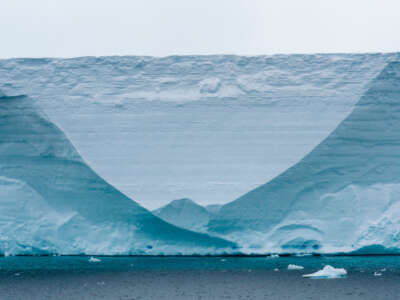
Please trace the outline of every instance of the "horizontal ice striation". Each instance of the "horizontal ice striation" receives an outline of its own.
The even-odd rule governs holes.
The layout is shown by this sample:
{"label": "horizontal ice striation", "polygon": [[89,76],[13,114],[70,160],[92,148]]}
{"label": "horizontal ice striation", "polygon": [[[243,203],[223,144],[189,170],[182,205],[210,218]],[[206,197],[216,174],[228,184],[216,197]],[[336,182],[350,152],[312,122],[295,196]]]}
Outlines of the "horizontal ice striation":
{"label": "horizontal ice striation", "polygon": [[236,246],[231,242],[178,228],[159,219],[107,183],[87,165],[63,133],[34,106],[30,98],[23,96],[6,97],[1,95],[0,100],[0,252],[6,254],[35,254],[46,253],[69,254],[189,254],[220,253],[231,250]]}
{"label": "horizontal ice striation", "polygon": [[208,224],[210,230],[238,241],[243,246],[247,247],[249,252],[263,252],[267,251],[294,252],[302,251],[315,252],[327,252],[350,251],[369,246],[376,245],[394,249],[400,247],[400,62],[391,62],[384,69],[371,83],[368,91],[363,95],[350,115],[324,140],[299,162],[268,183],[223,206],[216,218]]}
{"label": "horizontal ice striation", "polygon": [[167,204],[172,200],[188,197],[203,205],[210,203],[224,204],[273,178],[297,162],[329,134],[347,115],[368,87],[368,83],[375,78],[388,62],[399,56],[395,54],[335,54],[259,56],[251,57],[222,55],[208,56],[134,57],[85,57],[69,59],[18,59],[0,60],[0,89],[8,95],[26,94],[33,97],[53,122],[66,133],[90,167],[119,190],[152,210]]}
{"label": "horizontal ice striation", "polygon": [[[388,104],[386,100],[398,100],[398,68],[395,62],[381,72],[388,62],[398,59],[398,54],[334,54],[330,55],[283,55],[252,57],[227,56],[143,57],[87,57],[71,59],[20,59],[0,60],[0,89],[11,95],[28,94],[67,135],[85,159],[85,163],[63,134],[22,97],[2,97],[1,114],[0,146],[0,183],[2,187],[1,250],[7,253],[38,253],[43,252],[100,254],[133,253],[217,253],[231,246],[226,242],[180,230],[161,221],[106,183],[103,178],[125,193],[153,208],[166,204],[171,199],[189,197],[202,203],[225,203],[283,173],[268,184],[223,207],[219,215],[210,225],[211,232],[238,241],[248,252],[349,251],[362,247],[375,251],[381,245],[393,249],[399,246],[399,224],[397,166],[397,103]],[[299,160],[328,136],[351,111],[361,96],[358,106],[330,137],[296,165]],[[9,206],[10,199],[2,196],[12,194],[16,205]]]}

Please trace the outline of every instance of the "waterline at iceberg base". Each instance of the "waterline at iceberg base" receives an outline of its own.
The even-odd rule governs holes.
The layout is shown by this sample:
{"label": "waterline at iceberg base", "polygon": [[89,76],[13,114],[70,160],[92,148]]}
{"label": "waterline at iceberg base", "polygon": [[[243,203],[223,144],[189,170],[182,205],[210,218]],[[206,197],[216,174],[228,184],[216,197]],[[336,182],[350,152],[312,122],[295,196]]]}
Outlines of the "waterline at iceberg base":
{"label": "waterline at iceberg base", "polygon": [[[290,257],[276,258],[252,257],[227,257],[223,259],[219,257],[100,257],[101,262],[92,262],[86,257],[76,256],[48,257],[26,257],[0,257],[0,266],[1,294],[3,299],[91,299],[95,298],[112,299],[187,299],[195,298],[210,299],[300,299],[356,299],[364,300],[383,299],[398,299],[400,288],[398,281],[400,270],[400,261],[397,256],[375,257]],[[310,277],[302,277],[323,270],[327,265],[338,270],[346,270],[346,275],[341,277]],[[288,270],[290,264],[302,265],[302,269]]]}
{"label": "waterline at iceberg base", "polygon": [[[23,77],[0,83],[8,95],[0,94],[0,252],[5,255],[211,255],[324,253],[395,254],[400,247],[400,64],[395,53],[378,61],[382,69],[377,68],[377,57],[368,56],[354,64],[353,70],[372,76],[357,83],[358,93],[353,92],[345,71],[337,81],[311,82],[316,86],[308,91],[324,100],[324,90],[332,101],[345,101],[346,96],[353,97],[359,93],[358,102],[325,136],[314,137],[310,151],[272,179],[231,202],[228,198],[223,205],[209,211],[186,198],[152,213],[98,175],[67,136],[57,125],[56,103],[49,101],[51,93],[58,90],[49,85],[47,90],[33,92],[33,97],[11,93],[13,86],[29,83]],[[158,111],[165,106],[169,115],[176,107],[206,111],[217,104],[219,111],[232,110],[236,96],[242,107],[261,107],[266,110],[300,109],[305,103],[280,107],[283,103],[267,104],[262,97],[263,93],[276,97],[281,91],[285,96],[283,102],[287,103],[296,98],[296,87],[302,97],[308,92],[306,85],[307,79],[316,69],[303,69],[312,56],[297,57],[302,65],[302,76],[284,86],[277,84],[261,89],[260,84],[277,76],[276,69],[291,73],[286,64],[275,64],[274,58],[259,67],[268,73],[268,67],[274,67],[273,77],[249,77],[239,93],[227,96],[226,79],[210,81],[198,74],[202,96],[192,94],[189,104],[160,104],[158,99],[154,104]],[[236,57],[225,57],[224,68],[229,63],[238,64],[237,74],[246,69],[245,61],[239,62]],[[124,110],[125,103],[107,112],[116,116],[113,122],[118,123],[119,110]],[[36,64],[33,60],[28,63],[31,70],[43,71],[43,61]],[[178,82],[159,86],[158,98]],[[325,71],[332,70],[332,63],[337,71],[344,70],[335,64],[332,57],[326,56],[330,63]],[[51,119],[43,113],[45,103],[51,106]],[[335,98],[333,85],[341,86],[339,98]],[[138,105],[152,106],[146,96]],[[182,58],[182,61],[197,61],[204,58]],[[289,56],[292,68],[296,68],[295,58]],[[129,139],[131,145],[140,144],[141,140]],[[114,161],[113,175],[118,171],[118,164]],[[184,91],[194,86],[179,86]],[[87,97],[91,97],[92,90],[89,85]],[[369,68],[375,59],[374,72]],[[153,71],[158,69],[147,60]],[[285,118],[278,123],[284,127]],[[318,131],[317,125],[309,131]],[[10,60],[0,64],[10,65]],[[259,152],[264,146],[260,141]],[[250,136],[244,130],[243,137]],[[192,171],[185,167],[187,175]],[[154,128],[149,126],[149,135]],[[174,148],[174,139],[169,146]],[[119,93],[117,88],[111,94]],[[243,170],[249,171],[243,163]],[[169,147],[164,143],[159,147]],[[210,66],[214,63],[211,57]]]}

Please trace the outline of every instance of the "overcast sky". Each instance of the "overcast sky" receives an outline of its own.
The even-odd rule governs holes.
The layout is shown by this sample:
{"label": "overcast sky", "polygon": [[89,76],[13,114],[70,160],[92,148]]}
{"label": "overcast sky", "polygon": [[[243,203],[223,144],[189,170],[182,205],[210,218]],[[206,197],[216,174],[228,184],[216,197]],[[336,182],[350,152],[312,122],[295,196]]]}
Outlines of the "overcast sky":
{"label": "overcast sky", "polygon": [[146,55],[163,56],[175,54],[243,54],[248,55],[282,53],[349,52],[391,52],[400,50],[400,0],[278,0],[274,1],[262,0],[37,0],[0,0],[0,57],[70,57],[92,55]]}

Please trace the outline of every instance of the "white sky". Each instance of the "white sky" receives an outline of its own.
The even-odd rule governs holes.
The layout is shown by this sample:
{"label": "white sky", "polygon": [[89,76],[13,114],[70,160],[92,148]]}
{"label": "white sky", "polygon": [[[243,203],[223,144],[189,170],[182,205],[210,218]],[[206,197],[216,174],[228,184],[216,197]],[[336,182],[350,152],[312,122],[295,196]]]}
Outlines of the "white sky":
{"label": "white sky", "polygon": [[146,55],[163,56],[175,54],[241,54],[246,55],[284,53],[347,52],[391,52],[400,50],[400,0],[278,0],[274,1],[258,0],[82,0],[0,0],[0,57],[70,57],[92,55]]}

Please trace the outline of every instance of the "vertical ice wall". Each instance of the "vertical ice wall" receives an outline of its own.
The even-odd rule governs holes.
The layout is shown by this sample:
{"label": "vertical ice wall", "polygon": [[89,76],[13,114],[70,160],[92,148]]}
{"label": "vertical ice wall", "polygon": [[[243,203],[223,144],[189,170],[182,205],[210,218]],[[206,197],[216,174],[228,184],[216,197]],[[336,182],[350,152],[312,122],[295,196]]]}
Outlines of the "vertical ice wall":
{"label": "vertical ice wall", "polygon": [[213,203],[224,204],[268,181],[298,161],[331,132],[350,112],[371,81],[397,54],[376,53],[372,54],[330,54],[257,56],[251,57],[227,55],[152,57],[85,57],[66,59],[20,59],[0,60],[0,89],[8,95],[26,94],[37,100],[38,104],[76,147],[87,163],[103,178],[145,207],[153,210],[174,200],[187,197],[202,205]]}
{"label": "vertical ice wall", "polygon": [[30,98],[23,96],[6,97],[1,95],[0,103],[0,251],[4,253],[19,254],[34,254],[46,252],[64,254],[149,254],[212,253],[232,249],[235,244],[216,238],[180,229],[163,221],[156,217],[99,177],[83,160],[62,132],[53,124],[33,104]]}
{"label": "vertical ice wall", "polygon": [[[263,249],[277,247],[281,250],[288,251],[309,249],[314,250],[349,250],[375,243],[390,247],[400,247],[399,219],[400,163],[400,62],[392,62],[373,80],[368,91],[362,96],[352,113],[324,140],[299,162],[269,182],[246,194],[234,201],[223,206],[215,220],[210,223],[210,230],[235,237],[239,240],[245,237],[247,245],[252,243]],[[254,232],[251,236],[247,232]]]}

